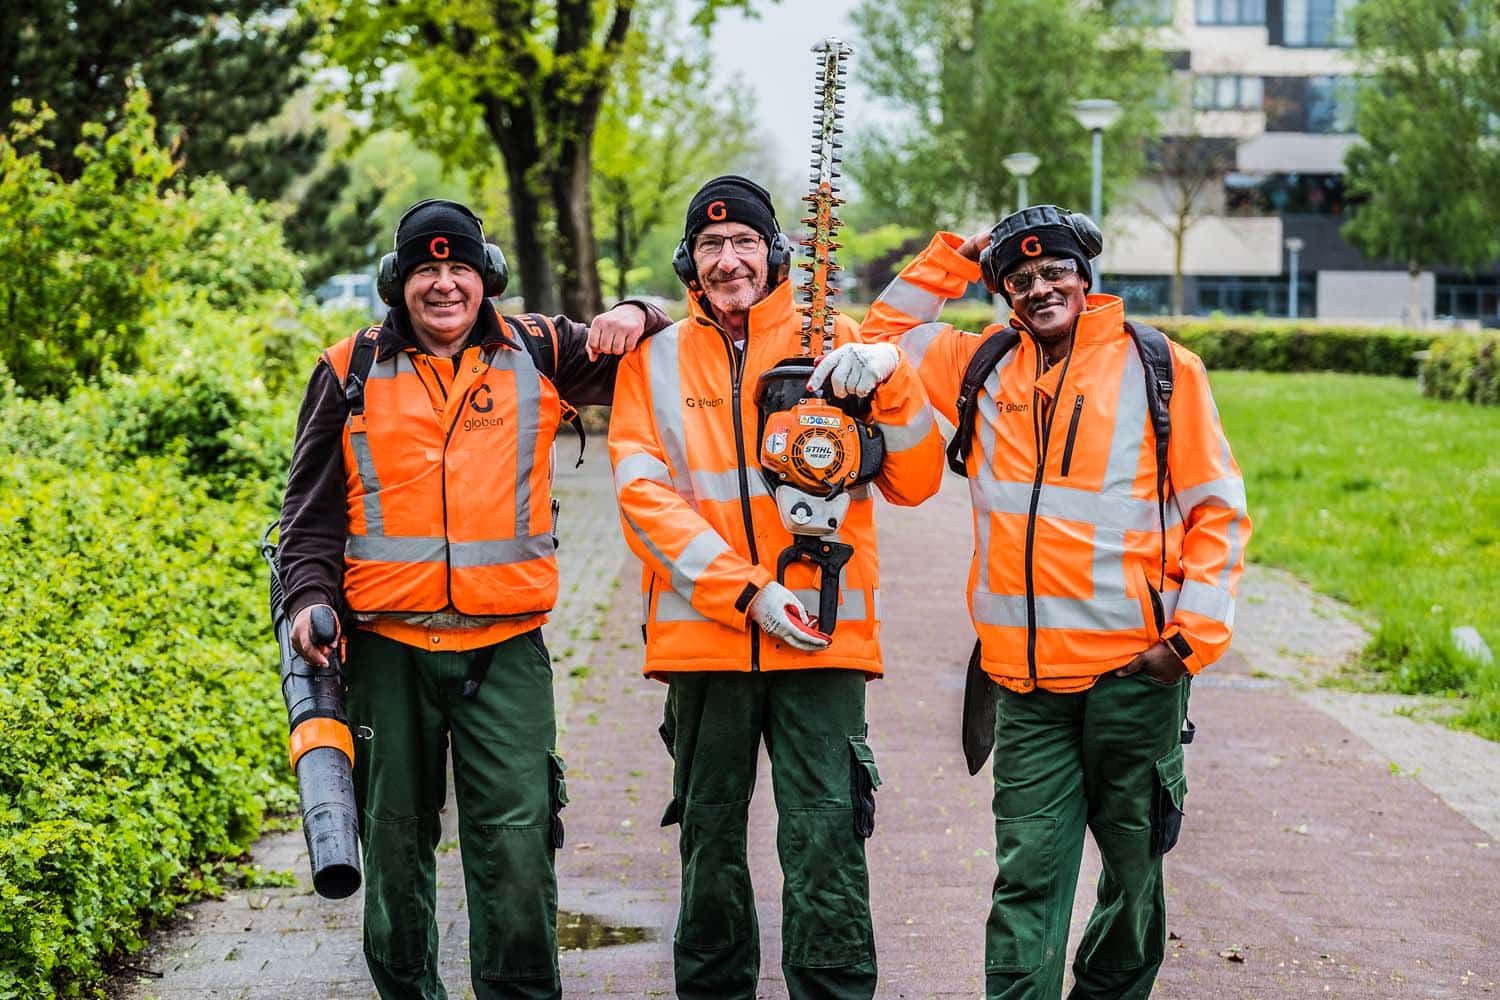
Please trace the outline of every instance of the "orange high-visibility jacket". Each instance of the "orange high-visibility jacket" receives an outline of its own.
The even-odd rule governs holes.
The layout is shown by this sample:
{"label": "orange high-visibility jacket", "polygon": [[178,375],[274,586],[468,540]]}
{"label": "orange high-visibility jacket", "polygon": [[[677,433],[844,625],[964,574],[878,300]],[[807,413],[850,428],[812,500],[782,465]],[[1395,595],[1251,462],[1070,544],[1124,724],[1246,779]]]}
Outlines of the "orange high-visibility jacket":
{"label": "orange high-visibility jacket", "polygon": [[[558,583],[550,511],[551,453],[562,410],[558,393],[524,349],[498,345],[494,349],[468,348],[464,353],[447,398],[455,402],[439,414],[407,352],[400,350],[374,362],[364,386],[365,413],[349,415],[342,436],[347,502],[344,595],[355,612],[436,612],[450,608],[470,616],[515,616],[545,612],[555,604]],[[346,381],[355,337],[350,337],[329,348],[324,355],[341,382]]]}
{"label": "orange high-visibility jacket", "polygon": [[[831,647],[816,653],[797,651],[747,623],[747,610],[756,591],[774,578],[777,556],[794,541],[782,523],[759,466],[758,413],[754,400],[758,375],[800,351],[800,318],[793,308],[791,283],[783,282],[751,310],[742,363],[728,335],[707,317],[692,295],[690,317],[656,335],[623,359],[617,374],[609,440],[624,536],[642,562],[647,676],[677,671],[738,671],[838,667],[880,674],[878,569],[873,497],[868,485],[857,489],[838,537],[855,549],[843,572],[838,620]],[[941,481],[942,441],[915,370],[903,360],[892,377],[873,392],[872,421],[882,429],[888,455],[874,486],[892,503],[913,506],[935,493]],[[785,583],[810,611],[817,609],[817,570],[800,561],[788,567]],[[838,345],[855,339],[855,323],[839,315],[833,338]]]}
{"label": "orange high-visibility jacket", "polygon": [[[1077,323],[1071,355],[1044,372],[1040,348],[1022,325],[1019,345],[1001,359],[982,391],[967,470],[974,511],[975,550],[968,581],[969,611],[981,638],[983,669],[1013,690],[1080,691],[1160,640],[1167,640],[1195,674],[1222,654],[1231,640],[1236,591],[1251,530],[1243,481],[1225,438],[1201,359],[1172,342],[1175,387],[1171,397],[1165,539],[1160,532],[1154,433],[1147,409],[1144,370],[1124,324],[1124,304],[1115,296],[1091,295]],[[961,238],[942,232],[900,273],[872,307],[859,333],[865,340],[898,342],[918,369],[935,409],[956,423],[956,399],[967,364],[993,326],[977,337],[937,321],[943,304],[980,278],[978,265],[955,252]]]}

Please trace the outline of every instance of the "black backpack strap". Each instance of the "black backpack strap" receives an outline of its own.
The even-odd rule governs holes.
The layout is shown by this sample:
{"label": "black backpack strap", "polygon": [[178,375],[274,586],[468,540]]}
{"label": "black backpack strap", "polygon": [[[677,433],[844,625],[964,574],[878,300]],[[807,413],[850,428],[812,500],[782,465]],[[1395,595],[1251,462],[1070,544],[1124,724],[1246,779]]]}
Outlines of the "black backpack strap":
{"label": "black backpack strap", "polygon": [[972,357],[964,373],[956,403],[957,417],[957,429],[946,450],[949,467],[959,474],[967,476],[966,462],[972,447],[979,397],[990,374],[1002,358],[1019,343],[1020,333],[1011,326],[996,331],[986,338]]}
{"label": "black backpack strap", "polygon": [[343,385],[345,402],[351,415],[361,415],[364,411],[364,388],[375,359],[378,334],[381,327],[371,326],[356,335],[345,380]]}
{"label": "black backpack strap", "polygon": [[[500,319],[511,334],[528,352],[539,371],[555,384],[558,366],[557,353],[557,334],[551,320],[545,315],[534,313],[515,315],[501,315]],[[560,396],[563,421],[573,427],[578,437],[580,449],[575,468],[582,465],[586,436],[581,417],[577,409]]]}
{"label": "black backpack strap", "polygon": [[1162,536],[1162,549],[1159,587],[1164,587],[1166,526],[1165,521],[1166,483],[1169,471],[1168,460],[1171,426],[1169,406],[1174,387],[1173,363],[1169,340],[1162,332],[1146,324],[1126,322],[1125,326],[1134,343],[1145,373],[1147,407],[1155,436],[1156,448],[1156,482],[1159,510],[1159,524]]}

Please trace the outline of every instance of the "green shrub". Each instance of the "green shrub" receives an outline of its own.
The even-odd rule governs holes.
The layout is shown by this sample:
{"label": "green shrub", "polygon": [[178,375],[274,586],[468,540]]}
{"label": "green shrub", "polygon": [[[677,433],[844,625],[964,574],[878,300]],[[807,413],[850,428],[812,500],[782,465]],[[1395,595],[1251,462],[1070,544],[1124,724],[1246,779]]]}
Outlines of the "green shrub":
{"label": "green shrub", "polygon": [[[1369,327],[1251,318],[1130,317],[1156,327],[1200,356],[1210,370],[1238,369],[1277,372],[1308,371],[1339,371],[1359,374],[1413,376],[1417,371],[1417,352],[1427,349],[1440,336],[1434,332],[1402,328]],[[978,331],[996,321],[992,306],[965,300],[947,305],[941,319],[962,330]],[[861,320],[868,307],[859,306],[840,309]]]}
{"label": "green shrub", "polygon": [[1433,343],[1421,366],[1423,394],[1434,398],[1465,401],[1482,405],[1500,405],[1500,334],[1458,334],[1440,338]]}
{"label": "green shrub", "polygon": [[[0,457],[0,590],[20,613],[0,618],[0,733],[0,959],[0,998],[70,995],[99,974],[100,956],[137,946],[142,918],[164,917],[190,892],[212,888],[192,871],[206,857],[239,855],[254,837],[267,804],[290,805],[284,756],[284,725],[264,610],[265,590],[253,539],[269,516],[263,503],[216,499],[172,457],[148,457],[113,466],[82,451],[70,462],[8,453]],[[11,399],[4,417],[32,404]]]}
{"label": "green shrub", "polygon": [[1474,673],[1474,663],[1456,647],[1445,630],[1439,624],[1429,623],[1420,627],[1404,621],[1389,621],[1382,624],[1361,653],[1361,658],[1366,666],[1385,675],[1390,687],[1401,694],[1458,694],[1468,686]]}

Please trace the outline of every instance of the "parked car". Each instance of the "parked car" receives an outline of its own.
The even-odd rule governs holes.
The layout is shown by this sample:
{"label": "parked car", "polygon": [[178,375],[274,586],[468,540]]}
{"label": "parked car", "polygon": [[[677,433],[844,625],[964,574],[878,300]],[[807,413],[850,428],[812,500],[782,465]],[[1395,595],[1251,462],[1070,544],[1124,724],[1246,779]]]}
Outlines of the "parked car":
{"label": "parked car", "polygon": [[314,291],[315,300],[325,309],[354,309],[366,313],[374,320],[382,320],[388,310],[378,295],[373,274],[358,272],[335,274]]}

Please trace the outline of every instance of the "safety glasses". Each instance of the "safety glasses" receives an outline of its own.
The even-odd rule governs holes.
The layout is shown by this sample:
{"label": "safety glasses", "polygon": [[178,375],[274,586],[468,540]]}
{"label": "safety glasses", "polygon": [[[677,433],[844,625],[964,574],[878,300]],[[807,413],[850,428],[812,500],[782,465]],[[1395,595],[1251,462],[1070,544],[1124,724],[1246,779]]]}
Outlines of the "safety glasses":
{"label": "safety glasses", "polygon": [[1078,262],[1071,258],[1064,258],[1034,269],[1017,271],[1003,277],[1003,283],[1007,291],[1013,295],[1026,295],[1031,291],[1038,280],[1045,282],[1048,286],[1053,286],[1070,276],[1078,273]]}

